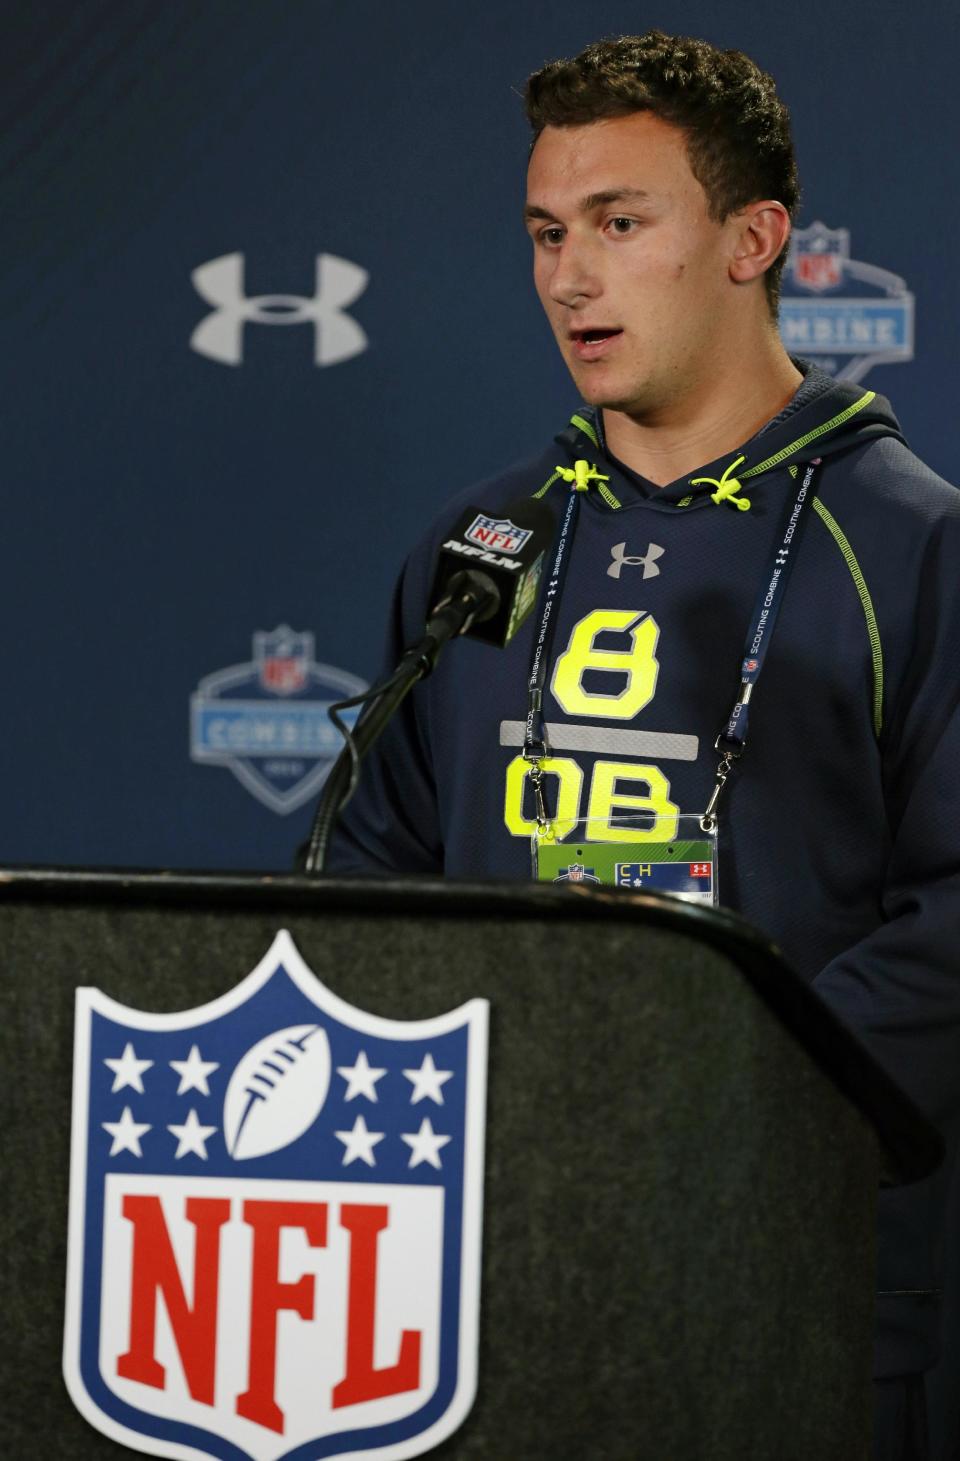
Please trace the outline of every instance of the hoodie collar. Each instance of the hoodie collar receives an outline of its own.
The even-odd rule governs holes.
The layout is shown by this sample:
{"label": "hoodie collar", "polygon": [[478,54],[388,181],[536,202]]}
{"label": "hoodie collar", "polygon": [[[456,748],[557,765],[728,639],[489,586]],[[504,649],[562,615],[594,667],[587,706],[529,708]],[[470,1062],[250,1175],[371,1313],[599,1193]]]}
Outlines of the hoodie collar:
{"label": "hoodie collar", "polygon": [[582,406],[573,416],[569,427],[557,439],[574,458],[601,454],[612,473],[609,490],[603,494],[607,507],[635,505],[640,499],[657,508],[670,509],[716,504],[726,509],[741,506],[750,500],[746,486],[782,468],[791,468],[817,457],[827,458],[880,435],[904,439],[887,400],[848,382],[837,381],[809,362],[797,361],[805,376],[790,403],[737,451],[730,452],[663,487],[657,487],[609,454],[604,438],[602,412],[593,406]]}

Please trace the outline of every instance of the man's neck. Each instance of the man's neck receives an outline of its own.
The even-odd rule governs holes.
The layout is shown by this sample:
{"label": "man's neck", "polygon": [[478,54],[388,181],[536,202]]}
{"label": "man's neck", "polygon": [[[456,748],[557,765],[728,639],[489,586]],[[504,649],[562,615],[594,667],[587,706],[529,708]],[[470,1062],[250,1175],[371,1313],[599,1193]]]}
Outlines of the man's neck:
{"label": "man's neck", "polygon": [[659,412],[640,415],[604,408],[603,419],[607,448],[612,455],[653,484],[661,487],[732,451],[750,439],[789,403],[803,378],[778,341],[768,349],[756,352],[745,363],[742,355],[734,371],[726,364],[699,390],[690,392],[684,400]]}

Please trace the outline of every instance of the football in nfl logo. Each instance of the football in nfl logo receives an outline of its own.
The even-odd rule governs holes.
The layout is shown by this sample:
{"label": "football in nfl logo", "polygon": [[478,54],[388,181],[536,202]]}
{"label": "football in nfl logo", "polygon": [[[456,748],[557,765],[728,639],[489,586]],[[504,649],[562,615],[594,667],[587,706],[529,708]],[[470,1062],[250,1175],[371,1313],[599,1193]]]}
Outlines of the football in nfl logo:
{"label": "football in nfl logo", "polygon": [[153,1014],[122,1006],[94,988],[77,990],[68,1272],[64,1370],[69,1393],[86,1420],[114,1441],[154,1456],[232,1461],[303,1461],[372,1455],[383,1460],[421,1455],[448,1437],[470,1410],[476,1387],[486,1057],[487,1001],[476,999],[444,1016],[418,1021],[390,1021],[353,1008],[317,981],[283,931],[259,966],[239,986],[208,1005],[175,1014]]}
{"label": "football in nfl logo", "polygon": [[468,540],[485,548],[508,554],[518,554],[532,535],[532,529],[520,529],[508,519],[497,519],[479,513],[465,533]]}

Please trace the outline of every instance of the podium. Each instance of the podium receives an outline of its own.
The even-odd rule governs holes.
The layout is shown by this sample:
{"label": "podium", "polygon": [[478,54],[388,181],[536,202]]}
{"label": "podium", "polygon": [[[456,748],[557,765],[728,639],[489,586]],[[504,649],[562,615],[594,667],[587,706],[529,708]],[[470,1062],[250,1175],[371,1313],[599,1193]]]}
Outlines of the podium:
{"label": "podium", "polygon": [[61,1377],[74,989],[91,984],[121,1003],[156,1012],[196,1007],[232,989],[262,958],[279,929],[287,928],[306,963],[328,988],[355,1007],[392,1019],[426,1019],[480,996],[491,1003],[478,1392],[463,1425],[430,1454],[453,1458],[654,1458],[658,1461],[869,1461],[875,1210],[878,1183],[919,1179],[939,1161],[939,1139],[871,1058],[761,935],[731,914],[646,895],[578,886],[315,880],[299,877],[9,869],[0,873],[4,1081],[4,1357],[0,1431],[3,1455],[107,1460],[138,1454],[96,1432],[72,1407]]}

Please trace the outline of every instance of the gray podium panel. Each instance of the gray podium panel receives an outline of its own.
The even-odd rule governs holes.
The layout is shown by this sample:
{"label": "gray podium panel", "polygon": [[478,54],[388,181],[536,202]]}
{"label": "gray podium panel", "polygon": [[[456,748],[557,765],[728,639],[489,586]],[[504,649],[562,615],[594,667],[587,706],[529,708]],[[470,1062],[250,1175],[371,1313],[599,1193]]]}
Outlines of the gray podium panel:
{"label": "gray podium panel", "polygon": [[72,1407],[60,1377],[74,989],[87,984],[141,1010],[168,1011],[199,1005],[234,987],[263,957],[279,927],[287,927],[307,964],[332,991],[369,1013],[422,1020],[482,995],[491,1005],[479,1391],[463,1427],[431,1454],[452,1458],[647,1457],[677,1461],[866,1461],[869,1453],[875,1206],[883,1146],[899,1175],[918,1175],[936,1160],[933,1140],[866,1056],[776,955],[736,919],[651,898],[563,889],[409,885],[309,885],[305,880],[19,875],[0,893],[0,937],[6,1106],[4,1127],[5,1390],[0,1424],[4,1455],[76,1461],[137,1455],[97,1434]]}

